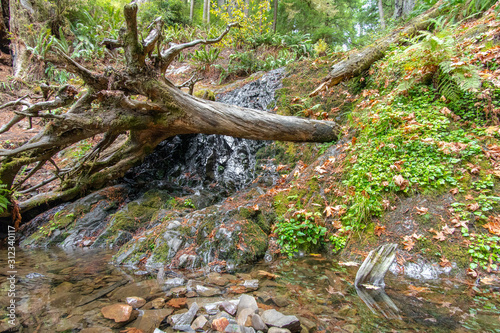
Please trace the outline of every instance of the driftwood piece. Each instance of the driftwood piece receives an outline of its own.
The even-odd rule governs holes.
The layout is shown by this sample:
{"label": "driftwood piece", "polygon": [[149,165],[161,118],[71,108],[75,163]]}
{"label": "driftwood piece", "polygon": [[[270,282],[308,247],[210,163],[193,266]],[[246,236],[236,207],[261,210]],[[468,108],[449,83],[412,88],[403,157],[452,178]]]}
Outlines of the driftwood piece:
{"label": "driftwood piece", "polygon": [[384,278],[390,266],[395,259],[397,244],[385,244],[380,246],[376,249],[371,251],[360,267],[356,275],[355,286],[357,288],[364,285],[369,285],[381,288],[385,288]]}
{"label": "driftwood piece", "polygon": [[399,44],[408,38],[416,35],[418,31],[428,29],[430,24],[430,20],[438,16],[441,12],[442,0],[441,0],[430,9],[416,17],[403,27],[395,29],[387,36],[376,41],[372,44],[364,48],[357,53],[348,55],[348,57],[333,65],[328,75],[324,78],[322,82],[310,95],[310,97],[317,96],[321,91],[326,91],[331,87],[337,85],[345,79],[357,76],[369,69],[372,64],[383,57],[387,49],[394,44]]}

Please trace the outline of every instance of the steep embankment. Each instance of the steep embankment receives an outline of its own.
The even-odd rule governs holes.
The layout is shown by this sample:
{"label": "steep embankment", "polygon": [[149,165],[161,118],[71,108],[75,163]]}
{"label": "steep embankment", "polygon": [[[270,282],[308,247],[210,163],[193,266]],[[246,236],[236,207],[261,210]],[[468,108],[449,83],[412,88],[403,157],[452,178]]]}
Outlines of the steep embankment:
{"label": "steep embankment", "polygon": [[[287,150],[286,156],[297,165],[289,174],[294,176],[274,199],[277,216],[284,216],[275,229],[284,246],[284,251],[292,254],[298,249],[311,249],[321,241],[337,250],[347,244],[343,254],[348,257],[360,256],[381,243],[394,242],[401,244],[397,260],[402,272],[414,276],[432,276],[455,267],[461,268],[455,273],[467,272],[475,277],[478,268],[497,271],[500,252],[500,227],[498,186],[500,149],[499,140],[500,85],[498,80],[500,60],[500,23],[496,10],[490,10],[480,19],[422,34],[400,47],[395,47],[363,75],[312,98],[306,96],[320,80],[301,81],[304,76],[322,77],[314,74],[314,68],[322,66],[318,61],[306,69],[303,64],[295,67],[295,83],[286,84],[280,107],[281,112],[323,118],[346,117],[343,141],[334,147],[323,146],[319,154],[314,146],[282,144],[276,145]],[[434,267],[426,266],[424,262],[440,263]],[[346,106],[352,101],[352,111]]]}

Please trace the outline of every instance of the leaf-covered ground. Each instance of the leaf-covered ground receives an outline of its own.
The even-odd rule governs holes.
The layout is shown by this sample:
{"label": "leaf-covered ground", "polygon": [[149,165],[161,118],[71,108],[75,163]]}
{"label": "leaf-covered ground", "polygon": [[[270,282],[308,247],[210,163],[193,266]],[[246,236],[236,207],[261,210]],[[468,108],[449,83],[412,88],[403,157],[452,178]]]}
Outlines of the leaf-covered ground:
{"label": "leaf-covered ground", "polygon": [[278,217],[275,234],[283,252],[290,255],[300,251],[318,251],[322,245],[336,251],[346,246],[345,255],[364,254],[378,244],[392,241],[399,244],[398,264],[421,257],[449,268],[454,262],[474,277],[482,270],[497,271],[500,258],[500,227],[498,181],[500,174],[500,129],[499,125],[500,103],[500,23],[497,12],[492,8],[479,19],[459,24],[437,24],[434,32],[425,32],[401,46],[394,46],[388,54],[363,75],[313,98],[307,97],[332,64],[325,59],[294,64],[281,92],[278,112],[320,119],[330,119],[343,122],[345,137],[338,143],[320,145],[277,143],[266,149],[280,161],[285,182],[270,191]]}

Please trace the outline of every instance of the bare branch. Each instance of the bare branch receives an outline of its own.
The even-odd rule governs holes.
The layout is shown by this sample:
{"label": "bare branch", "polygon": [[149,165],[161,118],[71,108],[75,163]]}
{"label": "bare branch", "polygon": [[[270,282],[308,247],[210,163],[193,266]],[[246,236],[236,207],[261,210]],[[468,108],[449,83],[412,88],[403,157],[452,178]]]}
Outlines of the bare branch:
{"label": "bare branch", "polygon": [[197,45],[202,44],[206,45],[213,44],[220,42],[229,31],[233,27],[239,27],[239,23],[230,23],[227,27],[223,33],[218,37],[214,39],[206,40],[196,40],[187,43],[175,45],[166,50],[161,53],[161,57],[163,62],[162,70],[166,69],[172,62],[175,58],[182,50],[193,47]]}
{"label": "bare branch", "polygon": [[31,177],[45,164],[47,160],[45,159],[46,160],[39,161],[37,165],[31,170],[27,176],[14,186],[13,185],[13,190],[16,190]]}
{"label": "bare branch", "polygon": [[104,76],[93,73],[89,70],[72,59],[65,53],[61,50],[56,48],[57,53],[64,58],[71,68],[68,68],[69,70],[74,72],[80,76],[84,81],[87,84],[97,90],[105,89],[108,85],[108,80]]}
{"label": "bare branch", "polygon": [[160,38],[161,38],[161,34],[162,28],[164,23],[161,17],[159,17],[151,24],[152,28],[150,32],[146,38],[143,43],[143,50],[144,54],[149,54],[153,51],[155,46]]}
{"label": "bare branch", "polygon": [[204,79],[201,77],[195,78],[196,74],[195,74],[188,80],[180,85],[176,86],[179,88],[188,87],[189,89],[189,95],[193,95],[194,88],[195,84]]}

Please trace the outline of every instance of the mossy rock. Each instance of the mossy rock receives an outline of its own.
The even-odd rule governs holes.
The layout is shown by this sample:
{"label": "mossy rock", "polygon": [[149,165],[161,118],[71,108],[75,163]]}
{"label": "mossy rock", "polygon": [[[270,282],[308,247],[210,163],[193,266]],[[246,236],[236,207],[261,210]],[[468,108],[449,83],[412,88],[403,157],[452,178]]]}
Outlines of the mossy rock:
{"label": "mossy rock", "polygon": [[203,89],[195,92],[194,91],[194,96],[201,98],[206,100],[215,101],[215,94],[212,90],[208,89]]}

